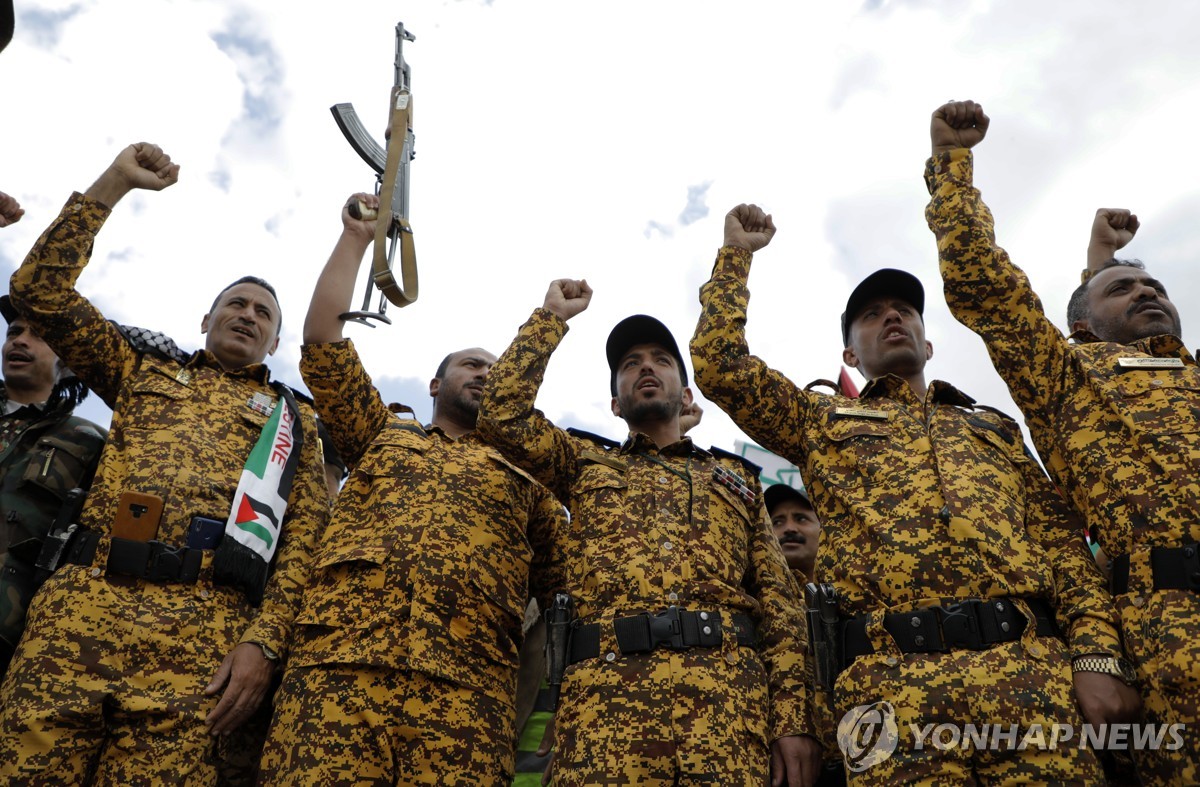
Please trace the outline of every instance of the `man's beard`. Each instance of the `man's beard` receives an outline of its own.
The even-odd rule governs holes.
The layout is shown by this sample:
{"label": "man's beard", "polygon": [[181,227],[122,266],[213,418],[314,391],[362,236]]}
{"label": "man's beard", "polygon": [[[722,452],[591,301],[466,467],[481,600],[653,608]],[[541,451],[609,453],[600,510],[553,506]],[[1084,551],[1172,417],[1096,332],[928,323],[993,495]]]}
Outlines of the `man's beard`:
{"label": "man's beard", "polygon": [[632,395],[628,397],[620,397],[618,401],[623,419],[630,424],[637,424],[668,421],[679,414],[682,409],[682,394],[670,400],[655,399],[639,400]]}
{"label": "man's beard", "polygon": [[460,424],[473,426],[476,424],[481,402],[474,397],[468,389],[463,387],[449,403],[449,408],[454,420]]}
{"label": "man's beard", "polygon": [[1134,306],[1120,318],[1092,323],[1091,332],[1103,341],[1128,344],[1153,336],[1168,334],[1178,337],[1183,337],[1179,316],[1163,309],[1165,317],[1138,328],[1131,326]]}

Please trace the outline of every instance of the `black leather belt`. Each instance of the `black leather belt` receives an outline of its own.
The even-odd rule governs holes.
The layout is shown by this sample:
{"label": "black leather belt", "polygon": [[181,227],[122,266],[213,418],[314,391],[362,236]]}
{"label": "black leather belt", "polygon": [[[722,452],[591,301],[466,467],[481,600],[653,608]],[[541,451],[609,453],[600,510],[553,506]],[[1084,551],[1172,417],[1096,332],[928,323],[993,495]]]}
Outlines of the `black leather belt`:
{"label": "black leather belt", "polygon": [[[177,548],[158,541],[138,541],[110,537],[110,551],[106,569],[106,573],[144,579],[154,583],[195,583],[199,576],[204,550],[183,547]],[[65,562],[81,565],[92,565],[98,544],[103,536],[93,531],[85,531],[73,539]]]}
{"label": "black leather belt", "polygon": [[[721,645],[723,630],[732,630],[739,645],[751,646],[755,645],[755,628],[752,620],[744,614],[728,615],[729,625],[724,624],[725,618],[718,612],[680,610],[677,606],[664,611],[653,615],[642,614],[616,619],[613,624],[619,650],[624,654],[646,653],[661,647],[677,650],[699,647],[711,648]],[[600,624],[585,624],[572,629],[568,664],[599,657],[600,653]]]}
{"label": "black leather belt", "polygon": [[[1009,598],[984,600],[973,599],[942,607],[933,607],[885,615],[883,625],[903,653],[943,653],[957,649],[982,650],[1000,643],[1020,639],[1028,620]],[[873,653],[874,649],[866,632],[867,616],[863,615],[846,620],[843,636],[843,656],[847,665],[857,657]],[[1034,613],[1039,636],[1060,636],[1051,608],[1042,598],[1024,599]]]}
{"label": "black leather belt", "polygon": [[[1175,589],[1200,591],[1200,545],[1194,544],[1181,547],[1154,547],[1150,549],[1150,564],[1154,590]],[[1113,559],[1110,581],[1110,589],[1115,596],[1129,591],[1130,559],[1128,555],[1123,555]]]}

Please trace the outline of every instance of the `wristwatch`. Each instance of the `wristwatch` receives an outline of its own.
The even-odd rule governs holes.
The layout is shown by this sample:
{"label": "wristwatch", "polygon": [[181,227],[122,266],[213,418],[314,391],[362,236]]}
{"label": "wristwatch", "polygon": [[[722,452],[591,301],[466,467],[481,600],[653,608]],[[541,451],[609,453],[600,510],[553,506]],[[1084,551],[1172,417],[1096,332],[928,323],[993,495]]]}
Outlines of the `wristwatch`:
{"label": "wristwatch", "polygon": [[272,662],[279,662],[279,654],[264,644],[255,642],[254,644],[258,644],[263,653],[265,659]]}
{"label": "wristwatch", "polygon": [[1130,685],[1136,682],[1136,672],[1131,664],[1124,658],[1108,656],[1083,656],[1072,659],[1072,672],[1093,672],[1111,675]]}

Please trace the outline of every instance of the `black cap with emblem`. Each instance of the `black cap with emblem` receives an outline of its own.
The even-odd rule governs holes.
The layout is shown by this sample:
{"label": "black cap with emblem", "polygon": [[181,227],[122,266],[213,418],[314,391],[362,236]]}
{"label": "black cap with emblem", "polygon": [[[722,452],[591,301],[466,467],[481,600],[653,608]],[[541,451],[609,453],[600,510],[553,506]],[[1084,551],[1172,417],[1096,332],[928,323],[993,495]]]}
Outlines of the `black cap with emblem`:
{"label": "black cap with emblem", "polygon": [[875,298],[883,296],[897,297],[912,305],[923,319],[925,296],[923,287],[918,279],[910,273],[896,269],[884,268],[871,274],[858,284],[848,299],[845,310],[841,316],[841,323],[844,346],[849,346],[849,331],[850,325],[866,304]]}
{"label": "black cap with emblem", "polygon": [[647,315],[633,315],[619,322],[610,333],[606,345],[606,353],[610,371],[610,388],[612,395],[616,397],[616,383],[617,369],[620,362],[630,348],[642,344],[657,344],[667,350],[677,361],[680,372],[681,384],[687,386],[687,373],[684,361],[677,344],[671,333],[661,321]]}

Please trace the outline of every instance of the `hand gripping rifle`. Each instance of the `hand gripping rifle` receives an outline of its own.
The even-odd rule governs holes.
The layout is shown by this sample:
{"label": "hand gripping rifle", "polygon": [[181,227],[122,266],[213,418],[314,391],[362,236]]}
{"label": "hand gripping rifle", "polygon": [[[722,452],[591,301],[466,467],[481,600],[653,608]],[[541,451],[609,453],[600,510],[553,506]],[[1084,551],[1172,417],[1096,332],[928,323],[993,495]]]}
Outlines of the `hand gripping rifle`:
{"label": "hand gripping rifle", "polygon": [[[404,61],[402,50],[403,41],[415,41],[415,36],[405,29],[402,22],[395,27],[394,85],[391,92],[389,125],[383,148],[367,132],[351,103],[336,104],[331,109],[334,119],[351,146],[376,173],[376,193],[380,198],[382,215],[376,219],[372,274],[368,281],[362,309],[340,315],[342,319],[372,325],[368,320],[378,320],[389,325],[391,321],[385,314],[387,300],[401,308],[412,303],[418,298],[418,278],[413,234],[409,219],[409,167],[414,156],[413,109],[410,66]],[[351,206],[351,213],[357,220],[376,218],[367,206]],[[377,313],[370,310],[373,287],[378,287],[381,295]],[[400,255],[401,279],[399,283],[392,272],[398,246]]]}

